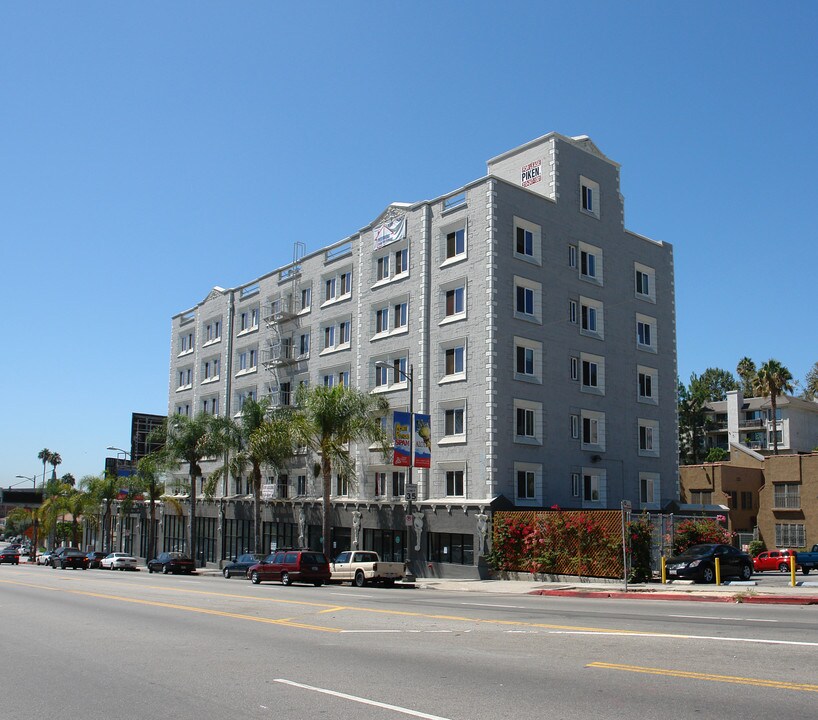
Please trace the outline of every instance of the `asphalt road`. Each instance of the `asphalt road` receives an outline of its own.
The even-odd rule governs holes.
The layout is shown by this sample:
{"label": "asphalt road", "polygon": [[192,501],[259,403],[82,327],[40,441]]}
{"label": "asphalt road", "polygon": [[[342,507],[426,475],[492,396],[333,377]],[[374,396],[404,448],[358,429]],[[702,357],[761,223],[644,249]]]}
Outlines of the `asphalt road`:
{"label": "asphalt road", "polygon": [[261,585],[211,576],[186,577],[4,565],[0,567],[0,619],[4,668],[0,678],[0,716],[20,720],[51,717],[95,718],[349,718],[379,719],[412,717],[454,720],[530,718],[742,718],[812,718],[818,699],[818,608],[566,598],[370,588]]}

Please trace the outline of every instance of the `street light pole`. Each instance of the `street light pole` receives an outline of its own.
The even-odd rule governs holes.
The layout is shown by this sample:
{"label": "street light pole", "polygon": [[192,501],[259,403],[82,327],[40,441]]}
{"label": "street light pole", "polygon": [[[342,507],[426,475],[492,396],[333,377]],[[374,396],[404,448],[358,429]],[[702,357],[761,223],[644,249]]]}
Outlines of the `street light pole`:
{"label": "street light pole", "polygon": [[[113,446],[109,446],[105,449],[117,452],[117,469],[119,466],[119,454],[123,455],[122,463],[126,465],[128,469],[128,477],[130,478],[133,471],[132,457],[130,452],[121,448]],[[121,544],[123,537],[123,529],[122,524],[124,520],[120,511],[118,524],[119,528],[118,537]],[[112,547],[112,540],[109,528],[109,545],[108,550],[111,551]],[[125,550],[124,545],[119,548]],[[117,471],[117,477],[119,474]]]}

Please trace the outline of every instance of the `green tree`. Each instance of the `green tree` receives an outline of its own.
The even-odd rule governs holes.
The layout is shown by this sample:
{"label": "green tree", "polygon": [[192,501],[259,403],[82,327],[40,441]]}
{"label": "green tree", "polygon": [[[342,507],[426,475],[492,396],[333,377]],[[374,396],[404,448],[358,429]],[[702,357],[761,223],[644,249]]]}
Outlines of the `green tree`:
{"label": "green tree", "polygon": [[149,455],[139,460],[137,464],[137,473],[135,478],[139,488],[148,501],[148,539],[147,560],[153,559],[156,555],[156,530],[155,526],[156,504],[165,493],[165,485],[160,481],[158,459],[155,455]]}
{"label": "green tree", "polygon": [[753,392],[753,382],[757,372],[756,366],[753,360],[746,355],[738,362],[736,370],[740,380],[742,393],[746,396],[751,396]]}
{"label": "green tree", "polygon": [[218,456],[228,449],[230,441],[229,421],[225,418],[201,413],[194,417],[178,414],[171,415],[164,423],[164,446],[158,455],[164,468],[175,469],[186,463],[189,477],[189,520],[186,530],[187,551],[194,560],[196,559],[196,509],[197,481],[202,476],[201,463],[204,458]]}
{"label": "green tree", "polygon": [[44,448],[38,453],[37,457],[42,461],[43,465],[43,486],[45,486],[46,467],[50,460],[53,453],[48,448]]}
{"label": "green tree", "polygon": [[112,536],[112,521],[113,515],[112,510],[113,502],[117,499],[120,489],[120,479],[114,474],[109,472],[99,476],[84,476],[80,482],[80,487],[87,492],[96,508],[103,507],[102,517],[103,543],[102,551],[112,552],[111,542]]}
{"label": "green tree", "polygon": [[294,414],[292,421],[297,445],[309,447],[319,455],[322,479],[322,518],[323,548],[325,555],[330,556],[331,538],[331,480],[333,470],[350,478],[354,477],[354,459],[350,457],[349,443],[362,442],[377,444],[385,458],[390,453],[389,438],[382,428],[380,420],[388,411],[388,401],[380,395],[374,395],[340,385],[332,387],[318,386],[311,387],[301,386],[297,395],[298,412]]}
{"label": "green tree", "polygon": [[729,457],[729,452],[723,448],[719,447],[712,447],[705,458],[705,462],[710,463],[721,462]]}
{"label": "green tree", "polygon": [[677,389],[678,396],[679,436],[680,460],[681,464],[699,464],[703,444],[705,425],[705,398],[701,387],[696,386],[694,373],[691,377],[690,387],[686,387],[683,383],[678,382]]}
{"label": "green tree", "polygon": [[727,391],[739,390],[739,384],[731,372],[718,368],[708,368],[699,376],[691,375],[691,388],[695,394],[703,398],[705,402],[712,402],[725,400]]}
{"label": "green tree", "polygon": [[97,506],[95,500],[86,492],[64,482],[65,493],[62,497],[62,506],[65,512],[71,516],[70,524],[71,530],[71,544],[75,547],[79,547],[81,543],[81,521],[84,520],[93,524],[96,520],[95,510]]}
{"label": "green tree", "polygon": [[804,381],[804,388],[802,393],[802,397],[808,400],[815,401],[818,396],[818,362],[816,362],[809,371],[808,371]]}
{"label": "green tree", "polygon": [[778,455],[777,414],[777,398],[784,393],[793,391],[791,372],[775,359],[769,359],[758,370],[754,383],[754,389],[757,395],[770,398],[772,418],[774,454]]}
{"label": "green tree", "polygon": [[52,476],[51,481],[57,481],[57,477],[56,470],[57,466],[62,463],[62,460],[60,454],[55,452],[50,455],[49,462],[52,466]]}

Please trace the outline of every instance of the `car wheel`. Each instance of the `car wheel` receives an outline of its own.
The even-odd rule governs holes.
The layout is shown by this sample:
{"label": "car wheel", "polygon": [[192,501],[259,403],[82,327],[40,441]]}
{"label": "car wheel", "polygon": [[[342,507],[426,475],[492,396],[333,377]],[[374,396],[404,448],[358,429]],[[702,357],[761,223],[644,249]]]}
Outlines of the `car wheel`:
{"label": "car wheel", "polygon": [[147,569],[148,569],[149,574],[152,574],[154,570],[153,571],[153,566],[149,564]]}
{"label": "car wheel", "polygon": [[287,572],[282,572],[281,577],[281,581],[282,585],[289,586],[291,583],[289,576]]}
{"label": "car wheel", "polygon": [[804,567],[803,569],[802,567],[802,573],[805,575],[809,575],[811,568]]}
{"label": "car wheel", "polygon": [[746,564],[741,567],[741,576],[742,580],[747,581],[752,577],[753,571],[751,565]]}
{"label": "car wheel", "polygon": [[715,572],[713,567],[709,566],[705,566],[702,570],[700,576],[701,582],[709,584],[715,582]]}
{"label": "car wheel", "polygon": [[52,569],[56,569],[56,563],[53,563],[52,561],[51,565]]}
{"label": "car wheel", "polygon": [[788,572],[789,570],[789,566],[785,563],[781,562],[779,566],[779,571],[782,572]]}
{"label": "car wheel", "polygon": [[315,587],[320,587],[323,585],[323,581],[316,581],[313,583]]}
{"label": "car wheel", "polygon": [[360,570],[356,572],[353,583],[355,586],[360,588],[366,586],[366,581],[365,574]]}
{"label": "car wheel", "polygon": [[162,572],[163,574],[167,574],[169,573],[169,569],[167,565],[163,565],[162,568]]}
{"label": "car wheel", "polygon": [[260,584],[261,580],[259,575],[258,572],[253,571],[250,577],[250,578],[253,584]]}
{"label": "car wheel", "polygon": [[224,568],[223,573],[224,578],[226,579],[230,579],[231,575],[230,571],[228,568]]}
{"label": "car wheel", "polygon": [[65,562],[62,562],[61,565],[61,569],[64,570],[66,569],[66,565]]}

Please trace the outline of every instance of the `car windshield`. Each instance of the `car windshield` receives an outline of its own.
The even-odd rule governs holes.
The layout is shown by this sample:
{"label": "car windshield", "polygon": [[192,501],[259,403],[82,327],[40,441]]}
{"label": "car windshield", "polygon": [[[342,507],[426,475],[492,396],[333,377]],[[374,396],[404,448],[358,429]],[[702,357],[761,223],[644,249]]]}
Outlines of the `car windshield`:
{"label": "car windshield", "polygon": [[682,555],[696,557],[700,557],[709,555],[712,553],[715,546],[711,545],[694,545],[689,548],[682,553]]}
{"label": "car windshield", "polygon": [[173,552],[168,554],[169,559],[179,559],[184,560],[188,559],[187,556],[182,553],[177,552]]}
{"label": "car windshield", "polygon": [[325,562],[324,555],[317,553],[302,553],[302,562],[309,563],[320,564]]}

